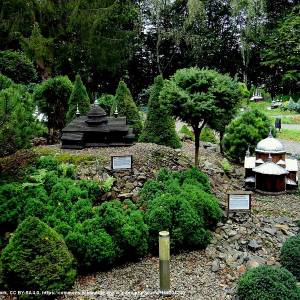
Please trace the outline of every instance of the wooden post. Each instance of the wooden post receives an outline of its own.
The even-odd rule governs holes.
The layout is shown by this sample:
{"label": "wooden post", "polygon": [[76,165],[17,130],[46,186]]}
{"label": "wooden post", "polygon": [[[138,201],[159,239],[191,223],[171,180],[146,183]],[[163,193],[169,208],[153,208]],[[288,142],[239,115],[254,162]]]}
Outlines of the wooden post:
{"label": "wooden post", "polygon": [[160,279],[160,291],[162,292],[166,292],[170,290],[170,239],[169,232],[167,231],[162,231],[160,232],[159,233],[159,259]]}

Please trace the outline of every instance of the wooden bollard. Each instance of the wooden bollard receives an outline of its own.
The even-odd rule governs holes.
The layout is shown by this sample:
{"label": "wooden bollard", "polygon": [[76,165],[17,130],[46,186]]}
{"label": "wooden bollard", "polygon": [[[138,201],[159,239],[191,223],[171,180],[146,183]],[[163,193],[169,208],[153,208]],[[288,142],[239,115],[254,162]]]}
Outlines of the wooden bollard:
{"label": "wooden bollard", "polygon": [[162,231],[160,232],[159,233],[159,259],[160,279],[160,291],[162,292],[166,292],[170,290],[170,239],[169,232],[167,231]]}

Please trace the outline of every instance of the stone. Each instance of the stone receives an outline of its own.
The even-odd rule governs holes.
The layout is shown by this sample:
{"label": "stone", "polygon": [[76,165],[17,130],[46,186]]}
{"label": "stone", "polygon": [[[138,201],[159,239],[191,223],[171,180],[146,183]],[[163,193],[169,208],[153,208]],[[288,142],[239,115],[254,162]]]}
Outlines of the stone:
{"label": "stone", "polygon": [[242,274],[246,271],[246,267],[243,265],[242,265],[237,268],[237,272],[240,274]]}
{"label": "stone", "polygon": [[233,230],[230,230],[228,233],[229,238],[230,237],[234,237],[233,236],[237,235],[237,232]]}
{"label": "stone", "polygon": [[253,259],[252,259],[248,261],[246,267],[247,265],[247,269],[255,268],[261,265],[260,264],[260,263]]}
{"label": "stone", "polygon": [[217,259],[213,261],[211,269],[213,272],[217,272],[220,268],[220,266],[219,259],[218,261]]}
{"label": "stone", "polygon": [[275,227],[279,229],[286,235],[288,235],[288,232],[289,226],[285,224],[276,224]]}
{"label": "stone", "polygon": [[119,194],[118,198],[123,199],[128,199],[132,197],[133,195],[133,193],[121,193],[123,194]]}
{"label": "stone", "polygon": [[276,234],[277,230],[276,228],[263,228],[263,231],[273,236]]}
{"label": "stone", "polygon": [[251,240],[248,244],[249,249],[254,250],[252,251],[256,251],[260,249],[261,249],[261,247],[256,240]]}

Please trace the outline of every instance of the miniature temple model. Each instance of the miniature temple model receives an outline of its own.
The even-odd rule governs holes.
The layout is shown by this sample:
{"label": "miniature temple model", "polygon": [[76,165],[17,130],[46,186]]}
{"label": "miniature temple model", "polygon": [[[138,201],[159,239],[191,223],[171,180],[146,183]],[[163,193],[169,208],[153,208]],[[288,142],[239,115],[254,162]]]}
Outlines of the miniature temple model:
{"label": "miniature temple model", "polygon": [[270,130],[269,136],[258,143],[255,152],[255,156],[250,156],[249,148],[246,154],[244,165],[245,171],[245,183],[247,187],[254,188],[258,191],[263,193],[272,194],[281,193],[287,190],[293,190],[298,188],[298,178],[297,174],[298,170],[298,164],[297,159],[291,158],[286,158],[286,152],[281,142],[273,137]]}
{"label": "miniature temple model", "polygon": [[250,101],[259,101],[263,100],[262,94],[261,93],[257,91],[257,88],[256,91],[255,91],[250,99]]}
{"label": "miniature temple model", "polygon": [[132,132],[132,129],[128,127],[126,117],[119,117],[115,112],[114,117],[107,117],[106,113],[99,105],[97,99],[86,116],[82,116],[81,117],[77,106],[76,118],[65,127],[62,131],[62,135],[61,139],[62,143],[62,148],[77,149],[82,149],[86,147],[97,147],[120,146],[129,146],[133,144],[135,136]]}

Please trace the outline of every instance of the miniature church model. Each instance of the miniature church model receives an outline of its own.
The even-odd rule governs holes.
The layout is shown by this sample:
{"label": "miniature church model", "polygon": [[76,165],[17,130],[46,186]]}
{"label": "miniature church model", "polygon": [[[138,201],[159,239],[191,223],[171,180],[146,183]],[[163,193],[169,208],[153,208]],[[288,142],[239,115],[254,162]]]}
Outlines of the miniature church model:
{"label": "miniature church model", "polygon": [[61,139],[62,143],[62,148],[75,149],[82,149],[86,147],[100,147],[123,146],[129,146],[133,144],[135,136],[127,124],[126,117],[119,117],[116,109],[113,117],[107,117],[106,113],[99,105],[97,99],[86,116],[80,116],[79,110],[77,108],[76,118],[65,127],[62,131],[62,135]]}
{"label": "miniature church model", "polygon": [[298,178],[297,174],[298,170],[298,164],[297,159],[291,158],[286,158],[286,152],[281,142],[273,137],[270,130],[269,136],[258,143],[255,152],[255,156],[250,156],[249,150],[247,151],[244,164],[245,172],[245,185],[250,188],[255,188],[256,191],[268,194],[274,194],[286,192],[288,190],[295,190],[298,186]]}
{"label": "miniature church model", "polygon": [[255,101],[255,102],[263,100],[262,94],[256,89],[256,91],[255,91],[250,99],[250,101]]}

